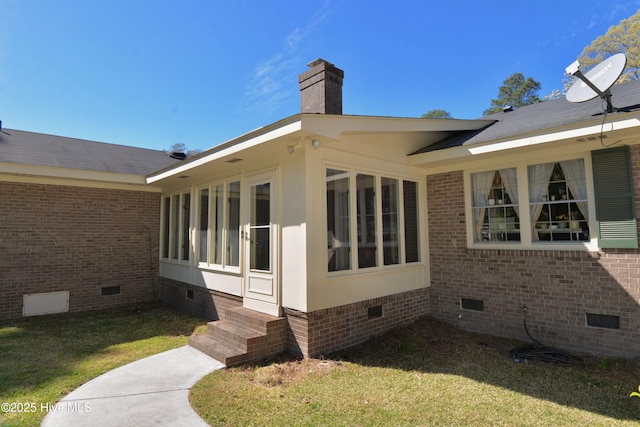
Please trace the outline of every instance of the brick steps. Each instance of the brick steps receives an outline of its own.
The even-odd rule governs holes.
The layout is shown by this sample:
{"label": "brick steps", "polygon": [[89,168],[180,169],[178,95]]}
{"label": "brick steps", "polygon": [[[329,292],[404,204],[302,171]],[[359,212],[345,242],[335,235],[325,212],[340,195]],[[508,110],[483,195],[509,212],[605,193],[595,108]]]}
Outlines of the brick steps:
{"label": "brick steps", "polygon": [[226,310],[224,319],[207,323],[207,333],[203,335],[196,335],[189,338],[189,345],[201,351],[228,366],[259,361],[267,357],[279,354],[286,350],[286,319],[271,316],[240,307]]}

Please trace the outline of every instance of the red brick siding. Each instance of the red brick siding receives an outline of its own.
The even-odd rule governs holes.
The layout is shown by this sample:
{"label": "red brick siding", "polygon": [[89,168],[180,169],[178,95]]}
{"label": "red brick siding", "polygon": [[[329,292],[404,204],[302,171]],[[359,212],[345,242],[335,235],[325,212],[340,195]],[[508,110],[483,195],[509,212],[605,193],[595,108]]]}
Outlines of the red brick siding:
{"label": "red brick siding", "polygon": [[[216,291],[211,290],[162,277],[160,277],[160,290],[159,292],[160,300],[175,308],[207,319],[216,320],[225,319],[226,309],[242,306],[242,298]],[[187,299],[187,290],[193,291],[193,299]]]}
{"label": "red brick siding", "polygon": [[[289,324],[288,351],[294,354],[306,357],[313,357],[356,345],[399,326],[408,324],[427,314],[429,305],[428,300],[428,291],[426,288],[336,307],[309,313],[303,313],[292,310],[284,310]],[[369,318],[368,308],[382,306],[383,316]]]}
{"label": "red brick siding", "polygon": [[[408,324],[427,314],[428,306],[428,289],[417,290],[309,313],[303,313],[295,310],[285,309],[284,317],[287,321],[287,341],[286,350],[291,354],[307,357],[313,357],[359,344],[374,336],[379,335],[396,327]],[[224,319],[226,310],[235,307],[242,306],[242,298],[160,277],[160,294],[161,300],[181,310],[213,320]],[[368,308],[382,306],[384,315],[379,318],[368,318]],[[193,300],[187,300],[186,290],[193,290]]]}
{"label": "red brick siding", "polygon": [[[629,357],[640,356],[640,250],[603,250],[592,253],[573,251],[467,249],[464,206],[463,175],[461,171],[429,176],[427,180],[431,277],[430,306],[432,315],[468,330],[527,340],[523,324],[523,305],[527,305],[526,320],[531,335],[543,343],[575,351]],[[586,312],[620,316],[620,330],[587,327]],[[640,146],[632,147],[632,159],[635,180],[636,208],[640,207]],[[480,312],[460,309],[460,298],[484,300],[484,311]]]}
{"label": "red brick siding", "polygon": [[[0,319],[16,318],[22,316],[22,299],[24,294],[60,291],[70,291],[70,311],[75,312],[116,307],[153,300],[153,287],[157,285],[158,257],[158,239],[160,196],[154,193],[64,186],[0,182],[0,198],[2,202],[0,213],[0,284],[2,291],[0,302]],[[101,287],[120,286],[121,294],[103,296]]]}

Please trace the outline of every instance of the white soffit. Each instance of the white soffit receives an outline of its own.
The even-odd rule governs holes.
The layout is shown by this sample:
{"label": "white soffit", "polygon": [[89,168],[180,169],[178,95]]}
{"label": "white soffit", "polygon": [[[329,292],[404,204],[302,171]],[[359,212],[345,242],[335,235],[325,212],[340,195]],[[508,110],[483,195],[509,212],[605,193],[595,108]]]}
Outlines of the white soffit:
{"label": "white soffit", "polygon": [[298,119],[297,121],[257,135],[248,139],[238,138],[219,145],[210,150],[210,153],[191,161],[148,176],[146,180],[149,184],[177,175],[183,174],[190,170],[206,164],[215,160],[229,156],[239,152],[261,144],[293,133],[297,131],[301,130],[301,123]]}
{"label": "white soffit", "polygon": [[531,146],[565,140],[582,138],[589,136],[595,136],[605,133],[616,131],[620,131],[636,127],[640,127],[640,119],[636,118],[632,118],[613,122],[595,124],[591,126],[568,130],[549,133],[527,137],[479,145],[465,146],[414,155],[409,157],[409,164],[415,166],[423,166],[440,161],[466,157]]}
{"label": "white soffit", "polygon": [[392,117],[366,116],[352,116],[346,115],[338,116],[316,115],[302,115],[303,127],[305,131],[337,140],[345,133],[356,133],[360,134],[373,133],[418,133],[445,132],[477,130],[495,122],[495,120],[489,120],[439,119],[402,118]]}
{"label": "white soffit", "polygon": [[617,131],[634,127],[640,126],[640,120],[636,118],[621,121],[595,125],[583,128],[546,134],[524,138],[468,148],[469,153],[473,155],[481,154],[534,145],[575,138],[579,138],[602,133]]}

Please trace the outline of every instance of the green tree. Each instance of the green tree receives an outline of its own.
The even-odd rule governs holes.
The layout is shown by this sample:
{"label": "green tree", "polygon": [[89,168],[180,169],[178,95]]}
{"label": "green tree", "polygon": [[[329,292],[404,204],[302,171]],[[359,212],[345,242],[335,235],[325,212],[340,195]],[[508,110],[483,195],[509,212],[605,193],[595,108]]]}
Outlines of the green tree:
{"label": "green tree", "polygon": [[[592,68],[614,54],[620,53],[624,53],[627,58],[626,66],[616,83],[620,83],[632,80],[636,80],[640,78],[640,9],[634,15],[619,22],[619,24],[611,26],[604,35],[598,37],[587,46],[583,50],[578,59],[580,63],[580,69],[584,74]],[[567,91],[577,79],[573,76],[566,74],[563,79],[563,90],[554,89],[552,93],[545,98],[549,99],[555,99],[565,95]]]}
{"label": "green tree", "polygon": [[174,152],[178,152],[183,153],[188,157],[190,157],[197,154],[201,152],[201,150],[197,149],[187,149],[186,145],[183,143],[176,143],[170,146],[172,147],[165,151],[169,153]]}
{"label": "green tree", "polygon": [[435,109],[429,111],[421,116],[421,118],[426,119],[449,119],[453,118],[451,114],[448,111],[440,109]]}
{"label": "green tree", "polygon": [[530,77],[526,78],[522,73],[514,73],[505,80],[499,90],[498,98],[491,100],[491,107],[483,112],[484,116],[502,111],[505,106],[510,106],[515,108],[536,103],[541,101],[537,93],[541,89],[541,84]]}
{"label": "green tree", "polygon": [[622,20],[619,24],[611,26],[605,34],[595,39],[589,46],[585,47],[579,57],[581,71],[584,73],[610,56],[619,53],[624,53],[628,59],[624,71],[616,83],[620,83],[632,80],[636,80],[640,78],[640,9],[635,14],[628,18]]}

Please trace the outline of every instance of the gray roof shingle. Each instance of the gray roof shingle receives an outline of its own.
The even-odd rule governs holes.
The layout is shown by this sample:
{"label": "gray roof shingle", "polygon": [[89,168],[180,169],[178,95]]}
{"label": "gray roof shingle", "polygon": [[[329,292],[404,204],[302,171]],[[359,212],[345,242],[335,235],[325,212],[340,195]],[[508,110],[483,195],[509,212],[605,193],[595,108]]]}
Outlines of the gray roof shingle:
{"label": "gray roof shingle", "polygon": [[[533,134],[539,134],[545,131],[564,126],[577,124],[603,118],[603,113],[606,109],[606,102],[597,97],[589,101],[581,103],[572,103],[563,98],[538,103],[516,109],[512,111],[496,113],[482,118],[496,120],[494,124],[490,125],[479,132],[466,132],[443,140],[419,150],[415,154],[450,148],[463,145],[469,145]],[[625,112],[634,111],[640,109],[640,81],[637,80],[615,85],[611,89],[613,107]]]}
{"label": "gray roof shingle", "polygon": [[177,160],[170,158],[162,151],[78,139],[3,128],[0,132],[0,162],[73,169],[138,175],[143,176],[176,163]]}

